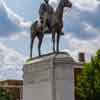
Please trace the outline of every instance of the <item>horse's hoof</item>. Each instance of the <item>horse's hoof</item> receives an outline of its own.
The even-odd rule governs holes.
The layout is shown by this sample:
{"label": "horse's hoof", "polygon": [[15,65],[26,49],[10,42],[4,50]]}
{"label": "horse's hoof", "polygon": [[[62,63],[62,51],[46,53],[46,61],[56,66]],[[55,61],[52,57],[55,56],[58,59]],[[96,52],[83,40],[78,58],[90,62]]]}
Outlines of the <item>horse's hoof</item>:
{"label": "horse's hoof", "polygon": [[40,58],[42,55],[39,55]]}
{"label": "horse's hoof", "polygon": [[58,49],[56,53],[59,54],[59,50]]}
{"label": "horse's hoof", "polygon": [[57,52],[56,51],[54,47],[53,49],[53,53]]}
{"label": "horse's hoof", "polygon": [[30,58],[26,61],[31,61],[33,59],[31,58]]}

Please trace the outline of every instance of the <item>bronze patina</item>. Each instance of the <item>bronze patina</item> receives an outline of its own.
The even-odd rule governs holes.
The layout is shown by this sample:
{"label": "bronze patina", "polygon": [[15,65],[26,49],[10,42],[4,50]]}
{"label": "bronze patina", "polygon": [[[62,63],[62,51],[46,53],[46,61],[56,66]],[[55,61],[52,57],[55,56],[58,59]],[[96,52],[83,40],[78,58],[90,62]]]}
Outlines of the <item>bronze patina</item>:
{"label": "bronze patina", "polygon": [[[31,37],[30,50],[30,58],[32,58],[32,54],[33,44],[35,37],[38,37],[39,41],[38,46],[38,53],[40,57],[41,55],[41,46],[43,39],[45,31],[50,33],[52,34],[53,48],[53,52],[59,53],[59,46],[60,36],[62,32],[63,24],[63,12],[65,7],[72,8],[72,3],[68,0],[60,0],[60,1],[58,6],[55,12],[51,6],[50,6],[48,2],[49,2],[48,0],[44,0],[45,2],[40,5],[39,14],[40,18],[39,22],[38,20],[34,22],[31,26],[31,32],[30,39]],[[56,38],[57,35],[57,40]]]}

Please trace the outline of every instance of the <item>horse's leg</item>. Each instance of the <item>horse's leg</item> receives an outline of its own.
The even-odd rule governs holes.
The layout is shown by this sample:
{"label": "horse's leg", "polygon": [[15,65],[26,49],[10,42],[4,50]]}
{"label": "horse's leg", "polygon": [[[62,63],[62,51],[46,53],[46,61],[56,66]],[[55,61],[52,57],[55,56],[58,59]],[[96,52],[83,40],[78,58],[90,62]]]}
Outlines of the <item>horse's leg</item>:
{"label": "horse's leg", "polygon": [[57,48],[57,53],[59,53],[59,46],[60,36],[60,32],[57,32],[57,45],[56,50]]}
{"label": "horse's leg", "polygon": [[53,51],[55,54],[55,32],[52,32],[52,36],[53,46]]}
{"label": "horse's leg", "polygon": [[33,45],[34,40],[36,35],[35,32],[31,32],[31,35],[30,39],[31,37],[30,46],[30,58],[32,58]]}
{"label": "horse's leg", "polygon": [[32,58],[32,56],[33,44],[34,39],[35,38],[31,37],[30,49],[30,58]]}
{"label": "horse's leg", "polygon": [[39,41],[38,46],[38,55],[41,56],[41,47],[43,39],[43,33],[39,33],[38,36]]}

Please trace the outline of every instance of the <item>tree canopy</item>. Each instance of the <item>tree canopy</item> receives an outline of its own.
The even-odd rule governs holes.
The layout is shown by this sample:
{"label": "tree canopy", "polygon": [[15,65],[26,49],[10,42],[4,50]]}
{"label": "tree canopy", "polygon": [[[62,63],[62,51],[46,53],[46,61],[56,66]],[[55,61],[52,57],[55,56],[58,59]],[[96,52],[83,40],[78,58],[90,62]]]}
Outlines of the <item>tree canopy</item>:
{"label": "tree canopy", "polygon": [[8,91],[7,90],[7,89],[0,87],[0,100],[15,100],[13,94],[12,94]]}
{"label": "tree canopy", "polygon": [[80,97],[80,100],[99,100],[100,98],[100,51],[99,49],[96,53],[96,55],[92,57],[90,62],[85,64],[84,63],[84,67],[82,71],[82,72],[77,81],[76,90],[77,95]]}

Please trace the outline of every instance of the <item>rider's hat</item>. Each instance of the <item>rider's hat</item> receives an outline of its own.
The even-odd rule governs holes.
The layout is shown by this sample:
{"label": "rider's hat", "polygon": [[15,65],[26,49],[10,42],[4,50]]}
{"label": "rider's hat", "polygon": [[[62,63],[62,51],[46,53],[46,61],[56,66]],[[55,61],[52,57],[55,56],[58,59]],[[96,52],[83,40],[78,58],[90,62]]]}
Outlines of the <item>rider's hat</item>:
{"label": "rider's hat", "polygon": [[47,3],[50,1],[48,0],[43,0]]}

